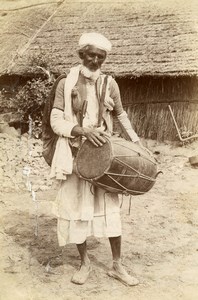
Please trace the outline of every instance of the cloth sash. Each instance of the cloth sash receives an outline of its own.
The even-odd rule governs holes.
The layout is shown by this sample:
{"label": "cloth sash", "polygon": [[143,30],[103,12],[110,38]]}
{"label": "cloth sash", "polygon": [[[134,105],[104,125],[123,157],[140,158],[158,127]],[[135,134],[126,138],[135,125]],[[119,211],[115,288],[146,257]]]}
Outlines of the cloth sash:
{"label": "cloth sash", "polygon": [[[72,174],[73,166],[73,159],[71,149],[69,143],[69,138],[65,137],[59,137],[57,141],[56,147],[54,155],[52,162],[50,177],[52,178],[54,177],[60,180],[64,180],[68,179],[66,175]],[[65,103],[64,116],[65,121],[74,123],[74,126],[78,124],[77,119],[75,115],[72,110],[71,99],[71,92],[78,80],[80,68],[80,64],[78,66],[71,68],[70,72],[67,77],[65,81],[64,92],[64,99]]]}

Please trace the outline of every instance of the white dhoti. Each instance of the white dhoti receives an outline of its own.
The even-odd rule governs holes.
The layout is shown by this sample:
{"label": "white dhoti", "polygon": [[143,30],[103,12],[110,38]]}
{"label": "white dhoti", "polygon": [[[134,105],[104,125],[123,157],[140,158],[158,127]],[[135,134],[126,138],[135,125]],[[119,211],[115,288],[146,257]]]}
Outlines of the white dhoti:
{"label": "white dhoti", "polygon": [[93,191],[93,187],[90,183],[78,178],[74,173],[68,177],[67,180],[62,182],[53,206],[53,212],[58,220],[57,229],[59,245],[63,246],[69,243],[73,243],[80,244],[84,242],[88,236],[103,237],[115,237],[121,235],[121,230],[120,207],[118,196],[118,194],[108,193],[103,190],[98,188],[94,188],[94,194]]}

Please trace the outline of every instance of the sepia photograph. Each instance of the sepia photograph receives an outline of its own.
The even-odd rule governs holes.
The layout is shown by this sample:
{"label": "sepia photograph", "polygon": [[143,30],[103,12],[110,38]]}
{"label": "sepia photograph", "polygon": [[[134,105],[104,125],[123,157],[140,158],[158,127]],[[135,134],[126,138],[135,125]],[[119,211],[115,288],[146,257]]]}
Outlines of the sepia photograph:
{"label": "sepia photograph", "polygon": [[198,0],[0,0],[0,220],[0,300],[198,300]]}

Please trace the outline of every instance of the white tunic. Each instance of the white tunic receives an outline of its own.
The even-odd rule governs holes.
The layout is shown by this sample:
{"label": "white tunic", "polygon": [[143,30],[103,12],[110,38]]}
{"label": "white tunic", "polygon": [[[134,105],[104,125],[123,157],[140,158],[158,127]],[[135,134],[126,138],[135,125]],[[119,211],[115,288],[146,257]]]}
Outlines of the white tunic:
{"label": "white tunic", "polygon": [[[68,175],[66,180],[62,180],[53,208],[53,212],[58,219],[58,226],[57,228],[59,245],[63,246],[68,243],[73,243],[80,244],[84,242],[88,236],[93,235],[97,237],[113,237],[121,235],[121,231],[120,208],[118,196],[117,194],[108,193],[101,189],[93,187],[90,183],[78,178],[76,174]],[[88,105],[87,106],[87,111],[82,126],[92,128],[97,126],[98,118],[99,105],[96,93],[95,84],[86,83]]]}

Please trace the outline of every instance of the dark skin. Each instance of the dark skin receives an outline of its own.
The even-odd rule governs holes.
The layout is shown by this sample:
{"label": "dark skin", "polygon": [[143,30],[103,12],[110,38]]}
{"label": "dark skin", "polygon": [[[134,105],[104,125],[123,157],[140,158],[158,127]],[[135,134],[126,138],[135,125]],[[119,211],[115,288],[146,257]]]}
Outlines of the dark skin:
{"label": "dark skin", "polygon": [[[105,61],[106,57],[106,52],[103,50],[99,49],[94,46],[88,46],[84,49],[79,51],[79,56],[82,60],[83,65],[89,69],[90,71],[94,72],[101,68],[102,63]],[[104,137],[108,137],[109,135],[103,131],[97,128],[89,129],[91,128],[83,128],[77,125],[73,128],[71,132],[72,136],[84,136],[92,143],[97,147],[103,145],[106,141]]]}
{"label": "dark skin", "polygon": [[[83,65],[87,67],[91,72],[97,71],[105,60],[106,56],[106,52],[93,46],[88,46],[83,51],[79,50],[79,56],[82,60]],[[91,128],[93,129],[82,127],[77,125],[72,129],[71,136],[85,136],[91,143],[97,147],[102,146],[106,141],[105,137],[108,137],[109,135],[103,131],[97,128]],[[87,246],[86,241],[81,244],[77,244],[77,248],[80,255],[81,261],[81,267],[79,271],[75,273],[72,279],[72,283],[80,284],[84,283],[86,279],[85,279],[90,269],[90,261],[87,252]],[[109,240],[111,246],[113,261],[113,265],[112,270],[119,274],[125,274],[126,272],[123,267],[120,260],[121,254],[121,235],[116,237],[110,237]]]}
{"label": "dark skin", "polygon": [[106,141],[105,136],[108,137],[109,137],[109,135],[103,131],[99,129],[95,128],[83,128],[78,125],[76,125],[72,130],[71,135],[74,136],[85,136],[94,146],[98,147],[103,145]]}
{"label": "dark skin", "polygon": [[[101,67],[105,60],[107,55],[105,51],[90,45],[91,46],[87,46],[83,49],[79,50],[78,55],[79,53],[79,57],[82,59],[82,64],[86,67],[92,72],[96,71],[101,68]],[[92,128],[94,129],[87,128],[83,128],[77,125],[73,128],[71,132],[72,136],[85,136],[94,146],[98,147],[103,145],[106,141],[104,137],[109,137],[109,135],[103,131],[98,128]],[[142,145],[140,141],[139,141],[135,143],[138,143],[141,147]]]}
{"label": "dark skin", "polygon": [[80,50],[79,52],[79,56],[82,60],[83,65],[87,67],[89,70],[93,72],[101,68],[101,66],[105,60],[106,58],[106,52],[103,50],[99,49],[94,46],[86,46],[84,50]]}

